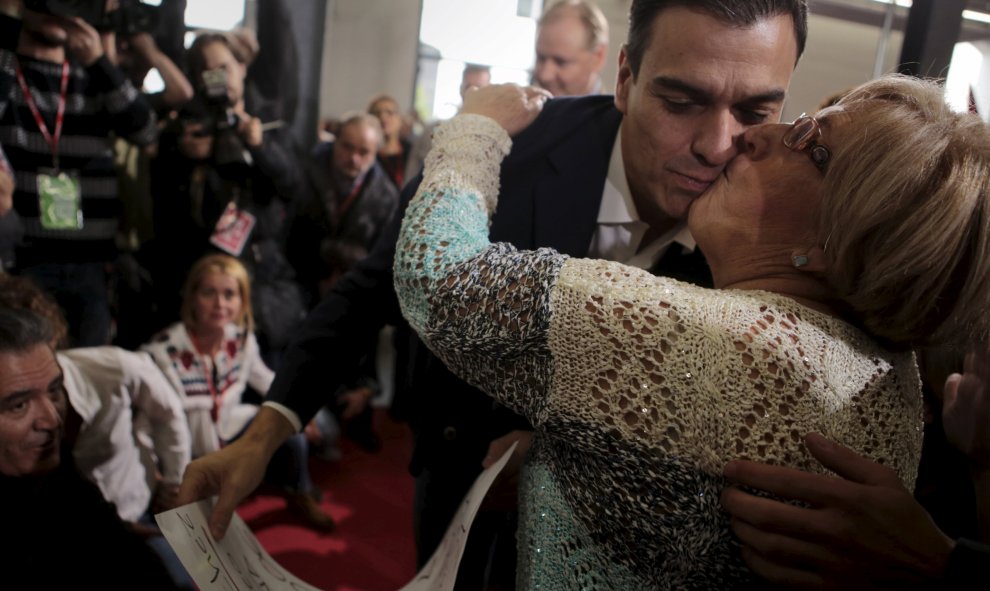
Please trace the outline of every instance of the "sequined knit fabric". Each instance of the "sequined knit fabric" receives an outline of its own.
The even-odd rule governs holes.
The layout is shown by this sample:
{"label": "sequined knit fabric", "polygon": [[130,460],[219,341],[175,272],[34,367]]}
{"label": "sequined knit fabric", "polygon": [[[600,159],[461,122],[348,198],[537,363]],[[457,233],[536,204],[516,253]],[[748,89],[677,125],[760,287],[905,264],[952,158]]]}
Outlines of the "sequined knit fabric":
{"label": "sequined knit fabric", "polygon": [[769,292],[707,290],[610,262],[569,258],[547,249],[525,252],[488,241],[488,219],[496,204],[500,163],[512,144],[502,129],[489,119],[464,114],[437,129],[421,187],[406,213],[395,262],[396,287],[405,317],[453,371],[528,418],[538,431],[521,489],[519,587],[527,589],[734,589],[751,582],[718,504],[723,464],[735,458],[747,458],[819,472],[823,469],[803,448],[803,435],[814,430],[891,467],[911,490],[921,449],[920,378],[912,354],[887,352],[852,326]]}

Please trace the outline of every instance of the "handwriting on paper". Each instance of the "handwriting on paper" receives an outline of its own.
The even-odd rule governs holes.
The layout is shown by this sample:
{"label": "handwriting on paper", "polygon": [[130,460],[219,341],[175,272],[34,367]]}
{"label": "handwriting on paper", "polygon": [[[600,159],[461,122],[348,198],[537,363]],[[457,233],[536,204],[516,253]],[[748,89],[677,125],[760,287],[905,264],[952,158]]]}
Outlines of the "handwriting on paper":
{"label": "handwriting on paper", "polygon": [[307,584],[284,569],[263,549],[257,539],[239,516],[235,514],[223,539],[218,541],[210,534],[207,521],[212,505],[212,501],[204,500],[158,514],[156,520],[165,537],[201,591],[320,591],[315,587]]}

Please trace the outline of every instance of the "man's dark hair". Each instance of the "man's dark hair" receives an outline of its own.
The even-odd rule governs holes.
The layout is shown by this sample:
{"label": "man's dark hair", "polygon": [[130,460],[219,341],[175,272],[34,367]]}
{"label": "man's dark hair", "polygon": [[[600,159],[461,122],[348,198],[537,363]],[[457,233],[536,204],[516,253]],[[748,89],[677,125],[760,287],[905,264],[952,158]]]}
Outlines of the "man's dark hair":
{"label": "man's dark hair", "polygon": [[11,353],[24,353],[38,345],[48,345],[52,338],[52,328],[48,320],[31,310],[0,306],[0,354]]}
{"label": "man's dark hair", "polygon": [[68,327],[61,309],[55,301],[32,280],[24,276],[17,276],[5,274],[0,274],[0,309],[9,308],[27,310],[32,312],[48,322],[51,336],[49,340],[57,349],[68,344]]}
{"label": "man's dark hair", "polygon": [[726,24],[743,28],[749,27],[762,20],[788,14],[793,18],[795,36],[797,43],[797,58],[801,56],[804,50],[807,37],[807,0],[633,0],[630,10],[628,39],[626,54],[633,76],[637,76],[645,52],[650,43],[653,25],[658,15],[664,10],[675,7],[682,7],[702,12]]}

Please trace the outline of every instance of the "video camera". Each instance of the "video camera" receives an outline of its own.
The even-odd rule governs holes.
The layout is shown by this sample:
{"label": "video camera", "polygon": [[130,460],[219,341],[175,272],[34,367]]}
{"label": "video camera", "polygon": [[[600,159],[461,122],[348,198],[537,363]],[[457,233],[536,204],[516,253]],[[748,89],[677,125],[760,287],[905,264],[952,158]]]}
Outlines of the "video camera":
{"label": "video camera", "polygon": [[105,0],[23,0],[26,10],[68,18],[78,17],[99,30],[115,32],[119,35],[127,37],[143,32],[153,32],[157,26],[159,5],[139,0],[119,0],[119,8],[110,12],[105,12]]}

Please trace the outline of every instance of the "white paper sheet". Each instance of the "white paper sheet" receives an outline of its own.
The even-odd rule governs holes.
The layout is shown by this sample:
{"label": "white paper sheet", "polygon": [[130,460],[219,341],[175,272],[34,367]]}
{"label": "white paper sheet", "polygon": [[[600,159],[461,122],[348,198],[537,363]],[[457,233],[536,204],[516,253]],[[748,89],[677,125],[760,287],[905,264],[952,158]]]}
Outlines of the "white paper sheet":
{"label": "white paper sheet", "polygon": [[[156,520],[165,537],[201,591],[237,591],[255,589],[306,591],[320,591],[315,587],[307,584],[284,569],[267,553],[241,518],[235,513],[223,541],[218,541],[210,534],[207,522],[213,501],[204,500],[155,515]],[[500,459],[480,474],[465,497],[443,539],[429,561],[413,579],[399,591],[452,591],[471,525],[487,492],[508,461],[517,444],[513,443]]]}
{"label": "white paper sheet", "polygon": [[452,591],[456,580],[457,570],[465,548],[470,527],[489,489],[510,458],[518,443],[514,442],[499,460],[480,474],[466,495],[438,547],[430,559],[411,581],[398,591]]}
{"label": "white paper sheet", "polygon": [[204,500],[155,515],[156,520],[165,537],[201,591],[232,591],[266,589],[272,590],[319,591],[316,587],[307,584],[284,569],[267,553],[241,518],[235,513],[223,540],[218,541],[210,534],[207,522],[213,501]]}

